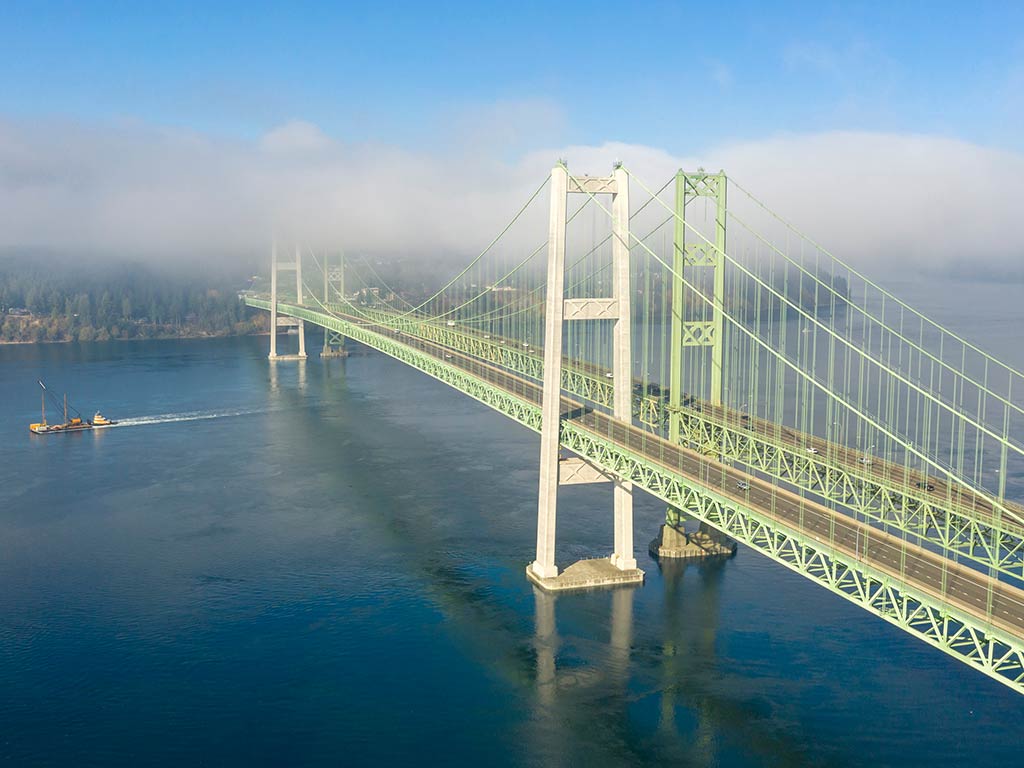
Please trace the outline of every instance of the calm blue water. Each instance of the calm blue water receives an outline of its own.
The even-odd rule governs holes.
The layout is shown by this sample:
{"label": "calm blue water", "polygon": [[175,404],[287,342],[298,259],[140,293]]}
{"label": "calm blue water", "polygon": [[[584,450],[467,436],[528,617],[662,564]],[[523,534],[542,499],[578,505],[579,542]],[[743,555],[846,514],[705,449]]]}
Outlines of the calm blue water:
{"label": "calm blue water", "polygon": [[[501,765],[930,765],[968,758],[976,765],[1019,765],[1024,699],[747,549],[729,562],[662,570],[644,552],[663,515],[662,504],[646,498],[637,505],[638,554],[649,579],[641,590],[548,597],[535,593],[522,574],[534,548],[537,437],[441,384],[374,353],[339,361],[267,364],[265,338],[0,348],[0,761],[33,765],[472,764]],[[610,490],[570,487],[560,496],[560,562],[607,554],[611,539]],[[25,426],[37,417],[39,376],[89,414],[96,409],[136,424],[88,434],[32,438]],[[1007,303],[1012,318],[990,346],[1019,344],[1021,310]]]}

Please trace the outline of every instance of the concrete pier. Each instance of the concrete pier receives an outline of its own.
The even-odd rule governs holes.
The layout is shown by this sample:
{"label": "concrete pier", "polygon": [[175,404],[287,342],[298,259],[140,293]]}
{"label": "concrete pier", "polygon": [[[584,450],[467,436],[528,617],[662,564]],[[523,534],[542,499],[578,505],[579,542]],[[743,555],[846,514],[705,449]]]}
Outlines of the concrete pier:
{"label": "concrete pier", "polygon": [[700,530],[689,534],[679,528],[664,523],[658,535],[649,545],[650,554],[656,558],[698,559],[712,557],[730,557],[736,554],[737,545],[735,541],[702,526]]}
{"label": "concrete pier", "polygon": [[611,558],[583,559],[571,565],[556,576],[542,577],[537,574],[531,565],[526,567],[526,574],[529,580],[542,589],[548,591],[562,591],[640,585],[644,580],[644,572],[637,568],[623,570],[612,563]]}

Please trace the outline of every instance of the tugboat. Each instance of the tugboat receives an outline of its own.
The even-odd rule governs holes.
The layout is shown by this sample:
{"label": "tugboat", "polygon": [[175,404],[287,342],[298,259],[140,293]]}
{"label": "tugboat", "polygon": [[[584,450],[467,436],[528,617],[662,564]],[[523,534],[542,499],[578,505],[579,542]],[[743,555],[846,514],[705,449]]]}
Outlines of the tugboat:
{"label": "tugboat", "polygon": [[[83,431],[92,429],[96,426],[109,426],[117,423],[104,417],[98,411],[92,421],[84,420],[78,410],[68,404],[66,393],[63,398],[63,422],[59,424],[49,424],[46,419],[45,404],[48,395],[56,404],[61,405],[49,392],[40,379],[39,384],[43,391],[41,398],[42,402],[42,415],[41,422],[29,424],[29,428],[32,433],[42,435],[46,434]],[[69,409],[78,415],[69,418]]]}
{"label": "tugboat", "polygon": [[90,422],[94,428],[116,425],[117,421],[108,419],[102,415],[98,410]]}

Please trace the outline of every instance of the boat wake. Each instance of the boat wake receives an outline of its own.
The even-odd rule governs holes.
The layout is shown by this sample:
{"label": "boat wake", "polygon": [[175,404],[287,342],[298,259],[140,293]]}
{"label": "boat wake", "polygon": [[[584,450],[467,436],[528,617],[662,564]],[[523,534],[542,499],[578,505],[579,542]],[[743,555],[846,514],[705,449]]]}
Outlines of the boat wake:
{"label": "boat wake", "polygon": [[240,410],[210,411],[198,411],[179,413],[173,413],[118,419],[116,424],[94,427],[94,429],[111,429],[115,428],[153,425],[171,423],[227,418],[257,414],[268,413],[263,409]]}

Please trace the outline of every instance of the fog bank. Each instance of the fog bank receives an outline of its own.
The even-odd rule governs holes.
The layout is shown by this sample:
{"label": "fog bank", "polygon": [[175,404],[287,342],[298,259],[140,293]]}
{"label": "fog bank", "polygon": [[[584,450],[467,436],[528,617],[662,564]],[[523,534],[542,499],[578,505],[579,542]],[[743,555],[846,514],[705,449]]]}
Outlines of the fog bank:
{"label": "fog bank", "polygon": [[679,167],[721,169],[854,266],[1022,276],[1024,225],[1018,202],[1024,198],[1024,156],[933,136],[853,132],[784,135],[716,146],[681,157],[656,147],[610,142],[597,146],[540,147],[510,156],[505,146],[485,153],[486,136],[456,147],[415,150],[381,144],[345,142],[304,121],[289,121],[255,140],[243,141],[135,122],[84,125],[69,122],[0,120],[0,248],[174,260],[250,258],[266,251],[271,239],[387,256],[473,255],[491,239],[545,176],[553,162],[564,157],[573,172],[603,174],[619,159],[648,183],[658,186]]}

